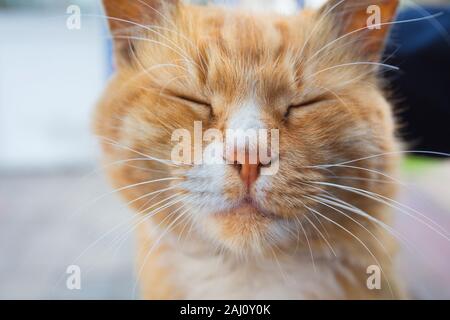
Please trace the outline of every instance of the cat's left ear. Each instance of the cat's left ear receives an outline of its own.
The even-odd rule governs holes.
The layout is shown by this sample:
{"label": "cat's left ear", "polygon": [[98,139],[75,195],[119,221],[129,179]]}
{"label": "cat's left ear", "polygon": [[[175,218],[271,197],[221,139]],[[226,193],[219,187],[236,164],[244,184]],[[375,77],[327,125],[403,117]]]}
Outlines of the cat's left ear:
{"label": "cat's left ear", "polygon": [[343,43],[352,41],[354,49],[359,51],[358,53],[364,55],[368,60],[375,61],[380,59],[385,42],[396,13],[399,2],[398,0],[330,0],[319,10],[319,16],[325,19],[331,19],[332,31],[334,37]]}
{"label": "cat's left ear", "polygon": [[174,16],[179,4],[179,0],[103,0],[103,4],[109,25],[111,33],[113,37],[117,63],[120,64],[129,62],[132,48],[133,37],[137,37],[144,32],[151,26],[166,23]]}

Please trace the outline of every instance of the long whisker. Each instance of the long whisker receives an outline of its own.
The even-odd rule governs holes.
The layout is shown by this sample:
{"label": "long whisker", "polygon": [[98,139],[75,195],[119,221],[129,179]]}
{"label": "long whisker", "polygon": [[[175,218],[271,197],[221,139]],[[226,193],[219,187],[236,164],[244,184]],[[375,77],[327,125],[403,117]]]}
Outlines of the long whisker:
{"label": "long whisker", "polygon": [[[360,243],[370,255],[374,260],[379,267],[381,272],[384,274],[384,272],[382,266],[376,257],[363,241],[346,228],[341,225],[333,220],[327,217],[316,210],[315,210],[311,208],[306,205],[304,205],[306,209],[311,210],[317,213],[317,214],[338,227],[350,235]],[[393,292],[388,278],[386,278],[386,280],[392,295],[394,297]]]}
{"label": "long whisker", "polygon": [[[175,177],[166,177],[168,178],[155,179],[153,180],[136,183],[122,187],[119,188],[104,194],[92,200],[94,203],[103,198],[110,195],[139,186],[147,185],[150,184],[158,182],[167,181],[179,180],[183,180],[183,178]],[[90,201],[89,204],[91,203]]]}
{"label": "long whisker", "polygon": [[[446,41],[450,46],[450,36],[448,32],[442,24],[436,19],[430,19],[429,21],[441,35]],[[406,0],[411,7],[412,8],[425,16],[429,15],[431,14],[420,5],[410,0]]]}
{"label": "long whisker", "polygon": [[[313,183],[328,186],[334,187],[351,192],[355,193],[374,200],[380,202],[389,206],[407,215],[417,221],[423,224],[444,238],[448,241],[450,241],[450,238],[446,235],[447,231],[441,227],[438,223],[421,213],[416,210],[398,202],[382,195],[376,193],[361,189],[353,187],[336,184],[325,182],[310,182]],[[439,229],[442,229],[440,231],[428,223],[407,211],[400,208],[398,206],[405,208],[419,215],[429,221]],[[389,201],[391,201],[399,206],[392,205]],[[442,231],[445,233],[440,232]]]}
{"label": "long whisker", "polygon": [[[146,6],[157,13],[159,15],[169,24],[175,29],[179,29],[172,19],[170,19],[159,11],[151,6],[147,3],[146,3],[141,0],[136,0],[138,1],[145,6]],[[198,48],[193,42],[193,41],[180,32],[177,32],[178,36],[179,35],[185,40],[192,46],[192,48],[196,49],[198,57],[202,60],[205,60],[203,56]],[[206,74],[206,70],[202,67],[204,66],[200,65],[201,70]],[[167,30],[171,31],[170,29]]]}
{"label": "long whisker", "polygon": [[[126,81],[125,84],[130,82],[137,78],[143,73],[145,73],[150,80],[153,82],[154,78],[150,72],[158,68],[165,67],[179,68],[187,73],[192,77],[195,78],[195,74],[194,76],[191,71],[184,67],[176,64],[171,63],[167,64],[159,64],[146,68],[142,63],[134,51],[133,46],[129,46],[131,47],[130,49],[136,62],[137,62],[142,70],[142,73],[138,73]],[[183,59],[178,59],[185,62],[186,58],[185,58]],[[161,95],[161,91],[160,94],[158,95]]]}
{"label": "long whisker", "polygon": [[387,174],[377,170],[365,168],[363,167],[353,166],[336,164],[336,165],[316,166],[309,166],[312,168],[321,168],[328,167],[326,168],[337,167],[344,168],[355,169],[364,171],[376,174],[387,178],[390,179],[396,183],[400,185],[406,185],[403,182]]}
{"label": "long whisker", "polygon": [[[180,214],[173,220],[162,234],[158,238],[153,244],[145,256],[141,266],[139,269],[135,283],[133,287],[133,296],[135,295],[136,289],[140,278],[148,259],[153,251],[165,235],[174,227],[175,223],[185,215],[190,209],[191,208],[188,208]],[[185,206],[187,204],[184,204],[175,211],[168,215],[158,226],[159,226],[168,218]]]}
{"label": "long whisker", "polygon": [[[120,248],[127,238],[129,234],[130,234],[139,227],[139,226],[158,214],[164,210],[174,206],[175,205],[180,203],[188,197],[189,196],[182,197],[178,197],[183,194],[182,193],[175,194],[177,198],[162,206],[144,215],[137,221],[127,230],[120,236],[112,240],[113,244],[115,242],[117,243],[116,252],[117,253],[118,253]],[[175,197],[171,196],[170,199]],[[169,199],[165,199],[166,202]],[[147,208],[145,211],[148,210]]]}
{"label": "long whisker", "polygon": [[[148,161],[153,161],[153,159],[145,158],[128,158],[130,159],[117,160],[103,165],[102,164],[100,169],[97,169],[91,173],[89,175],[97,173],[111,166],[129,163],[129,162]],[[154,172],[167,173],[166,171],[162,170],[147,168],[136,167],[139,169]]]}
{"label": "long whisker", "polygon": [[284,284],[288,284],[288,279],[283,269],[275,252],[272,247],[269,247],[275,260],[281,275],[282,275],[283,281],[286,283]]}
{"label": "long whisker", "polygon": [[145,194],[135,199],[134,199],[127,203],[127,206],[129,206],[134,203],[147,197],[151,195],[157,195],[163,192],[175,189],[179,186],[176,185],[174,186],[173,186],[162,189],[148,193]]}
{"label": "long whisker", "polygon": [[[354,77],[350,80],[342,82],[339,82],[339,87],[345,87],[350,84],[354,83],[361,80],[362,79],[366,76],[374,72],[375,71],[377,71],[379,75],[388,70],[381,70],[378,68],[371,68],[371,70],[365,72],[361,72],[358,76]],[[385,57],[385,58],[380,62],[385,63],[391,59],[397,53],[399,49],[395,49],[390,55]],[[350,43],[352,42],[351,40]],[[371,84],[366,84],[369,85]]]}
{"label": "long whisker", "polygon": [[93,199],[82,206],[77,210],[75,210],[71,217],[75,216],[76,214],[90,206],[96,203],[102,199],[106,197],[117,193],[126,190],[140,186],[145,185],[151,184],[153,183],[166,181],[183,180],[183,178],[175,177],[170,177],[166,178],[158,179],[147,181],[141,182],[125,186],[111,191],[103,194]]}
{"label": "long whisker", "polygon": [[176,29],[177,29],[177,27],[174,22],[161,12],[149,4],[141,0],[135,0],[137,1],[148,8],[155,12],[157,14],[165,21],[171,25]]}
{"label": "long whisker", "polygon": [[294,217],[296,217],[299,224],[301,228],[306,239],[307,244],[309,249],[310,254],[313,267],[313,268],[315,272],[317,271],[314,259],[314,255],[313,254],[311,245],[306,231],[304,227],[303,226],[302,222],[299,220],[297,216]]}
{"label": "long whisker", "polygon": [[[322,233],[315,225],[307,216],[308,215],[304,215],[304,218],[309,222],[322,238],[327,245],[330,249],[330,250],[333,254],[333,255],[337,256],[334,250],[329,242],[324,236]],[[316,217],[317,219],[320,223],[322,227],[326,230],[325,228],[318,218]],[[314,212],[310,211],[311,214],[315,216],[316,216]],[[302,205],[305,206],[305,204],[300,200],[299,200]]]}
{"label": "long whisker", "polygon": [[[170,32],[174,32],[182,37],[183,39],[188,40],[188,43],[194,48],[198,50],[189,38],[176,31],[177,28],[174,24],[174,30],[162,26],[154,25],[145,25],[132,21],[115,17],[107,16],[103,15],[89,14],[85,14],[82,16],[92,17],[103,18],[108,20],[117,21],[125,23],[142,28],[142,29],[156,34],[176,46],[179,50],[184,51],[179,47],[170,39],[165,36],[161,33],[154,29],[160,29],[165,30]],[[184,55],[183,53],[177,52],[179,54],[185,57],[188,62],[195,65],[201,69],[201,67],[191,59]]]}
{"label": "long whisker", "polygon": [[386,254],[391,262],[392,262],[392,258],[388,251],[382,242],[374,235],[372,231],[371,231],[358,221],[347,214],[341,210],[338,209],[333,206],[333,204],[329,204],[329,201],[319,199],[321,198],[319,197],[314,196],[312,197],[306,196],[306,198],[310,199],[310,200],[320,204],[333,210],[339,213],[340,213],[355,223],[370,234],[377,242]]}
{"label": "long whisker", "polygon": [[148,38],[141,37],[135,36],[126,36],[114,35],[116,36],[112,36],[112,38],[117,39],[125,39],[141,41],[148,42],[153,44],[157,44],[170,50],[176,53],[186,60],[185,61],[191,64],[195,64],[199,69],[200,67],[197,63],[184,54],[184,52],[180,52],[181,48],[180,49],[177,45],[177,48],[173,48],[173,47],[163,42]]}
{"label": "long whisker", "polygon": [[[366,195],[364,196],[371,196],[370,198],[377,201],[381,201],[382,203],[386,204],[395,209],[399,210],[404,213],[408,215],[408,216],[415,217],[415,216],[408,213],[401,209],[386,202],[387,201],[391,201],[399,206],[411,211],[426,219],[436,227],[442,231],[442,232],[447,233],[447,230],[439,225],[439,224],[430,218],[416,210],[415,209],[389,198],[379,194],[365,190],[353,187],[335,184],[335,187],[340,186],[344,188],[348,188],[352,190],[349,191],[359,192],[361,192],[356,194],[365,193]],[[380,200],[382,199],[375,199],[377,198],[381,198],[385,200],[387,200],[385,201]],[[418,222],[423,222],[423,221],[419,219]],[[445,237],[447,236],[441,235]]]}
{"label": "long whisker", "polygon": [[416,252],[412,247],[407,239],[398,231],[393,228],[387,224],[378,219],[377,219],[365,211],[353,205],[334,196],[322,195],[324,196],[318,197],[319,199],[327,203],[351,212],[363,217],[387,231],[394,237],[405,245],[412,252]]}
{"label": "long whisker", "polygon": [[323,47],[315,52],[306,62],[307,63],[314,58],[324,50],[332,45],[337,42],[349,36],[367,29],[377,27],[377,28],[382,26],[400,24],[408,23],[426,20],[435,18],[442,15],[443,13],[441,12],[436,14],[425,17],[404,20],[374,24],[373,25],[360,28],[356,29],[337,38],[323,46]]}
{"label": "long whisker", "polygon": [[[92,176],[100,173],[105,169],[111,166],[123,164],[130,162],[139,161],[152,161],[152,159],[142,158],[129,158],[131,159],[127,159],[110,162],[100,166],[100,167],[93,170],[81,176],[79,180],[82,181]],[[167,173],[166,171],[154,169],[146,168],[140,168],[140,167],[137,169],[142,170],[154,172]]]}
{"label": "long whisker", "polygon": [[358,61],[358,62],[345,63],[337,65],[332,66],[318,71],[304,78],[306,80],[321,73],[338,68],[350,66],[364,65],[368,65],[379,66],[398,71],[401,69],[395,66],[383,63],[372,62],[368,62],[366,61],[362,62]]}
{"label": "long whisker", "polygon": [[332,201],[334,205],[366,218],[370,221],[378,225],[388,231],[393,236],[401,242],[405,244],[405,246],[412,252],[416,251],[411,247],[409,242],[402,234],[383,222],[377,219],[368,213],[361,209],[343,200],[338,198],[337,196],[330,192],[319,187],[309,184],[311,183],[306,183],[300,182],[303,184],[313,188],[319,190],[322,194],[319,198],[324,201],[325,200],[321,198],[326,198],[330,201]]}
{"label": "long whisker", "polygon": [[165,90],[166,90],[170,83],[171,83],[176,80],[186,78],[188,77],[185,75],[179,75],[181,76],[177,76],[170,78],[172,79],[167,80],[161,88],[159,92],[159,95],[162,95]]}
{"label": "long whisker", "polygon": [[[138,215],[133,215],[132,217],[118,224],[109,230],[99,237],[85,248],[75,259],[73,264],[75,264],[91,249],[97,245],[97,244],[115,231],[119,229],[123,226],[133,221]],[[168,198],[164,200],[162,201],[168,200]]]}
{"label": "long whisker", "polygon": [[298,56],[302,57],[303,60],[303,54],[306,47],[309,42],[315,33],[315,32],[320,25],[324,22],[326,18],[331,12],[345,1],[347,0],[341,0],[330,8],[325,13],[314,26],[312,30],[309,34],[308,37],[304,43],[302,47]]}
{"label": "long whisker", "polygon": [[[184,224],[181,230],[180,231],[179,236],[177,242],[178,243],[180,243],[182,236],[183,235],[185,230],[188,225],[193,223],[193,220],[191,215],[187,214],[185,218],[185,219],[179,222],[182,223],[184,222]],[[190,234],[185,235],[188,237],[189,235]]]}
{"label": "long whisker", "polygon": [[[162,14],[160,11],[146,3],[140,0],[136,0],[138,1],[143,5],[149,8],[162,17],[164,21],[171,25],[174,28],[172,29],[163,26],[155,25],[150,25],[145,27],[153,28],[147,31],[155,32],[154,31],[153,29],[158,29],[159,29],[174,33],[179,36],[189,44],[190,44],[192,48],[196,50],[198,56],[201,60],[205,60],[197,46],[194,44],[192,40],[182,33],[178,31],[176,31],[180,28],[175,24],[173,20]],[[130,23],[133,24],[133,21],[124,20],[120,22]],[[113,17],[101,16],[104,18],[116,19]],[[201,71],[205,72],[204,68],[200,65]],[[137,26],[142,27],[142,24]]]}
{"label": "long whisker", "polygon": [[315,84],[315,86],[324,90],[330,93],[334,96],[349,110],[350,110],[350,107],[346,101],[344,101],[344,99],[334,91],[326,87]]}
{"label": "long whisker", "polygon": [[[147,3],[141,0],[136,0],[145,6],[149,8],[157,14],[166,22],[172,26],[174,30],[166,28],[167,30],[172,31],[179,29],[172,19],[169,18],[161,12]],[[193,47],[195,47],[190,39],[183,35],[182,33],[178,32],[176,33],[181,36],[190,43],[191,43]]]}
{"label": "long whisker", "polygon": [[334,256],[337,257],[336,253],[329,242],[324,236],[322,233],[309,218],[308,218],[306,214],[304,217],[313,227],[319,234],[325,242],[330,249]]}
{"label": "long whisker", "polygon": [[374,182],[386,184],[398,184],[398,183],[394,181],[390,181],[378,179],[367,178],[351,176],[343,176],[335,175],[333,176],[324,176],[324,178],[331,179],[337,179],[348,180],[359,181]]}
{"label": "long whisker", "polygon": [[107,141],[102,143],[104,143],[119,147],[120,148],[130,151],[147,158],[147,159],[162,163],[163,164],[170,165],[178,167],[172,160],[160,159],[141,152],[132,148],[128,146],[123,145],[116,141],[110,138],[102,136],[96,135],[97,137],[101,139],[106,140]]}
{"label": "long whisker", "polygon": [[434,155],[439,156],[450,157],[449,153],[431,151],[423,150],[405,150],[401,151],[394,151],[388,152],[372,155],[367,156],[352,160],[346,161],[341,162],[333,164],[322,164],[317,166],[322,166],[326,167],[338,165],[345,165],[347,164],[370,159],[385,156],[403,154],[415,154]]}
{"label": "long whisker", "polygon": [[322,228],[324,232],[328,239],[330,236],[327,229],[326,228],[322,222],[316,214],[312,212],[311,215],[312,213],[312,215],[316,220],[319,224],[321,228]]}

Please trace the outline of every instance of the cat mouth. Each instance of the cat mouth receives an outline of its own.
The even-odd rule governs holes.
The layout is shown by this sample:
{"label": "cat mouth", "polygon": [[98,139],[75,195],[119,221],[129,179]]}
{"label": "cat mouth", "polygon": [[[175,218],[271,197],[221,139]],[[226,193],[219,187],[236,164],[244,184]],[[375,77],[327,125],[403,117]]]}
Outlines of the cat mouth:
{"label": "cat mouth", "polygon": [[217,213],[220,215],[229,215],[233,214],[252,215],[256,215],[267,218],[274,219],[280,219],[281,217],[257,204],[255,200],[250,197],[246,197],[237,204],[230,209],[223,211]]}

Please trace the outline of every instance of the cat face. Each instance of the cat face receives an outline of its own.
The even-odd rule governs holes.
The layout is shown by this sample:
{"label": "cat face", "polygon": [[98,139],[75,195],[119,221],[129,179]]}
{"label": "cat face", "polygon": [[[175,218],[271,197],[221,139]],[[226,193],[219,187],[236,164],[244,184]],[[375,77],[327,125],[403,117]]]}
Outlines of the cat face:
{"label": "cat face", "polygon": [[[146,214],[163,229],[181,236],[196,237],[231,252],[260,254],[266,250],[298,239],[298,232],[311,230],[319,214],[328,215],[326,207],[316,201],[331,196],[347,201],[357,202],[358,196],[331,186],[339,181],[347,186],[385,193],[390,192],[368,182],[375,171],[390,172],[394,166],[393,159],[367,158],[355,164],[368,170],[356,170],[346,162],[393,150],[395,146],[393,135],[394,129],[390,108],[378,87],[376,76],[377,64],[387,30],[385,23],[392,19],[398,1],[371,1],[379,4],[382,25],[372,29],[367,28],[366,1],[331,1],[319,11],[304,11],[295,16],[261,15],[245,13],[226,8],[187,6],[174,1],[104,1],[115,40],[117,72],[100,102],[96,116],[96,130],[102,139],[110,177],[130,204],[141,214]],[[225,147],[230,130],[267,132],[267,139],[258,139],[256,148],[247,142],[234,145],[231,154]],[[190,149],[192,161],[187,163],[174,162],[173,151],[179,142],[172,136],[179,129],[191,134]],[[252,164],[248,154],[260,148],[263,142],[271,145],[268,162],[263,163],[257,158]],[[211,150],[225,150],[216,163],[195,163],[194,157],[199,151],[203,160],[211,156]],[[206,139],[204,134],[212,129],[223,136],[225,140]],[[201,138],[196,138],[195,123],[201,123]],[[343,176],[356,178],[341,182]],[[276,135],[276,144],[270,139]],[[238,160],[237,153],[244,155]]]}

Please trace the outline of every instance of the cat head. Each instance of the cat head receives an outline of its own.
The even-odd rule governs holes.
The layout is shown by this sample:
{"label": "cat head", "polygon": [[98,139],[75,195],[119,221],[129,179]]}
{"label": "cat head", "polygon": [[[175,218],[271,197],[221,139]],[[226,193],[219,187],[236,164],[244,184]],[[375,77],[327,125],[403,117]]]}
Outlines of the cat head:
{"label": "cat head", "polygon": [[[162,230],[201,239],[213,246],[236,253],[261,253],[272,247],[298,239],[298,233],[314,229],[317,217],[325,222],[328,209],[319,199],[350,201],[358,196],[332,184],[385,192],[369,182],[375,171],[389,172],[393,166],[392,158],[372,158],[371,155],[392,151],[395,147],[393,122],[390,107],[379,88],[377,77],[383,45],[398,2],[393,0],[349,1],[330,1],[317,11],[303,11],[291,16],[249,13],[233,8],[188,5],[174,0],[103,0],[114,40],[116,72],[99,105],[95,120],[96,132],[101,136],[108,170],[114,184],[134,208],[142,214],[147,214]],[[240,140],[230,149],[227,142],[232,131],[240,138],[244,132],[258,132],[256,143],[252,144],[249,139]],[[352,165],[342,165],[346,162],[368,157]],[[363,167],[367,170],[356,170],[355,166]]]}

